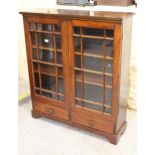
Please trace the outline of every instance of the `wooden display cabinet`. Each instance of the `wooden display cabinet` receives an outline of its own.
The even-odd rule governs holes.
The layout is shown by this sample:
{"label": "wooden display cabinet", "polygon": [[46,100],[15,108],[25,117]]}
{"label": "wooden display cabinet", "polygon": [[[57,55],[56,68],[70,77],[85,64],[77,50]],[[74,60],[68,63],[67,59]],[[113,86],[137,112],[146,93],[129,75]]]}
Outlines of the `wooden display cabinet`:
{"label": "wooden display cabinet", "polygon": [[32,102],[32,116],[36,118],[43,116],[60,121],[97,133],[106,137],[114,144],[117,144],[120,135],[125,131],[126,125],[126,113],[128,93],[128,78],[130,54],[131,31],[132,15],[131,13],[124,13],[104,12],[98,11],[94,12],[84,11],[58,10],[50,10],[44,9],[40,10],[36,10],[21,12],[23,14],[28,64]]}

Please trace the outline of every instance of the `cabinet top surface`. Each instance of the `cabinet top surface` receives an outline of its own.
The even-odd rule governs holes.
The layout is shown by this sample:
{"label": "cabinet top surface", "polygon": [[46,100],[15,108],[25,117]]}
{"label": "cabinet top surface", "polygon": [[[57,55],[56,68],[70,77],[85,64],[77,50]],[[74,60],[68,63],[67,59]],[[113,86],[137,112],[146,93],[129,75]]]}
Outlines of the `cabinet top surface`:
{"label": "cabinet top surface", "polygon": [[68,18],[81,18],[94,19],[92,18],[97,19],[103,19],[121,21],[126,18],[130,16],[133,16],[134,14],[135,13],[120,12],[116,12],[100,11],[95,11],[79,10],[75,10],[59,9],[42,8],[35,8],[37,9],[25,10],[20,12],[20,14],[27,15],[31,15],[48,16],[52,16]]}

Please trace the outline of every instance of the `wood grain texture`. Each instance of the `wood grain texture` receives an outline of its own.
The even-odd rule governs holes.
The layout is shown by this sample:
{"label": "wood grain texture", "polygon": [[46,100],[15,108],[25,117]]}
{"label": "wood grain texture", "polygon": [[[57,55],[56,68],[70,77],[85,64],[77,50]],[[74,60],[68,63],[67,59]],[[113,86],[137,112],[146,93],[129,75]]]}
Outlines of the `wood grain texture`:
{"label": "wood grain texture", "polygon": [[116,6],[127,6],[135,4],[134,1],[135,0],[95,0],[97,1],[97,5],[103,5]]}
{"label": "wood grain texture", "polygon": [[123,21],[122,30],[122,42],[121,47],[120,64],[120,72],[119,87],[120,85],[119,92],[119,102],[118,117],[116,125],[116,131],[119,130],[120,126],[126,121],[126,114],[127,106],[129,91],[129,73],[130,61],[131,43],[132,25],[132,18],[128,18]]}
{"label": "wood grain texture", "polygon": [[[103,20],[111,22],[115,22],[119,23],[124,19],[130,16],[132,16],[135,14],[131,13],[116,12],[100,11],[93,11],[79,10],[75,10],[59,9],[55,9],[39,8],[35,8],[37,9],[25,10],[24,10],[19,13],[25,15],[23,16],[34,16],[34,15],[39,17],[43,17],[54,18],[76,19],[80,19],[91,20],[89,19],[98,20]],[[32,18],[34,17],[30,17]],[[50,20],[49,18],[48,20]]]}

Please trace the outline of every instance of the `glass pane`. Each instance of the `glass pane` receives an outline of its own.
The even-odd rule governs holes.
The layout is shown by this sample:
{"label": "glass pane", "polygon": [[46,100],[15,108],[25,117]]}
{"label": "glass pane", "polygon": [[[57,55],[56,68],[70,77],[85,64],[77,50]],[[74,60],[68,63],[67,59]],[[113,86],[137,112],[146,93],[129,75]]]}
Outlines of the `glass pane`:
{"label": "glass pane", "polygon": [[35,89],[35,94],[40,95],[40,90]]}
{"label": "glass pane", "polygon": [[76,52],[80,52],[80,38],[78,37],[74,37],[74,49]]}
{"label": "glass pane", "polygon": [[41,77],[41,81],[42,87],[44,89],[55,91],[56,91],[56,78],[52,76],[47,75],[43,75],[42,73]]}
{"label": "glass pane", "polygon": [[60,101],[64,101],[64,96],[60,96],[59,94],[59,99]]}
{"label": "glass pane", "polygon": [[80,27],[74,27],[74,34],[80,34]]}
{"label": "glass pane", "polygon": [[44,47],[50,48],[54,48],[53,39],[53,35],[51,34],[42,33],[38,33],[38,42],[39,46]]}
{"label": "glass pane", "polygon": [[42,31],[52,31],[52,25],[48,24],[39,24],[38,22],[37,26],[37,30]]}
{"label": "glass pane", "polygon": [[111,106],[112,100],[112,89],[110,89],[106,88],[105,91],[105,104]]}
{"label": "glass pane", "polygon": [[56,32],[60,32],[60,26],[58,25],[54,25],[55,31]]}
{"label": "glass pane", "polygon": [[81,56],[79,55],[75,55],[75,67],[81,68]]}
{"label": "glass pane", "polygon": [[106,71],[104,72],[111,73],[112,73],[113,65],[113,61],[109,60],[106,60]]}
{"label": "glass pane", "polygon": [[62,64],[62,54],[58,52],[57,53],[57,62],[58,64]]}
{"label": "glass pane", "polygon": [[111,114],[111,109],[107,108],[105,108],[105,112]]}
{"label": "glass pane", "polygon": [[34,73],[35,86],[36,87],[40,87],[39,82],[39,74],[38,73]]}
{"label": "glass pane", "polygon": [[76,100],[76,104],[80,106],[84,106],[84,103],[82,101]]}
{"label": "glass pane", "polygon": [[113,38],[114,36],[114,30],[107,29],[106,32],[106,36],[109,37]]}
{"label": "glass pane", "polygon": [[81,82],[76,82],[76,96],[80,98],[82,98],[82,87]]}
{"label": "glass pane", "polygon": [[113,48],[114,44],[113,46],[113,40],[106,40],[106,56],[108,56],[113,57],[114,55],[113,56],[114,52],[113,54]]}
{"label": "glass pane", "polygon": [[54,77],[55,73],[55,67],[50,65],[42,64],[40,64],[40,72],[46,74],[53,75]]}
{"label": "glass pane", "polygon": [[103,69],[103,59],[92,57],[88,57],[84,56],[83,59],[84,57],[83,64],[85,69],[87,69],[97,71],[101,71],[102,73]]}
{"label": "glass pane", "polygon": [[31,30],[35,30],[36,28],[36,24],[34,23],[29,23],[29,29]]}
{"label": "glass pane", "polygon": [[84,107],[95,110],[99,111],[103,111],[103,106],[101,105],[95,105],[88,103],[84,102]]}
{"label": "glass pane", "polygon": [[59,93],[64,94],[63,85],[64,85],[63,80],[62,78],[58,78],[58,82],[59,88],[58,87],[59,91],[58,89]]}
{"label": "glass pane", "polygon": [[34,71],[38,72],[38,63],[34,62],[33,61],[33,65]]}
{"label": "glass pane", "polygon": [[103,29],[89,28],[83,28],[83,34],[85,35],[96,36],[100,36],[104,37],[104,30]]}
{"label": "glass pane", "polygon": [[101,39],[97,39],[87,38],[83,38],[83,49],[84,53],[89,53],[99,55],[103,55],[104,49],[104,41]]}
{"label": "glass pane", "polygon": [[39,50],[40,54],[40,60],[43,61],[50,62],[54,63],[54,52],[53,51],[45,50]]}
{"label": "glass pane", "polygon": [[57,49],[61,49],[61,36],[60,35],[56,35],[56,47]]}
{"label": "glass pane", "polygon": [[60,67],[58,67],[58,76],[59,78],[63,78],[63,69]]}
{"label": "glass pane", "polygon": [[42,95],[49,98],[57,99],[57,96],[54,94],[42,91]]}
{"label": "glass pane", "polygon": [[106,85],[111,85],[112,87],[112,77],[108,76],[105,76],[105,81]]}
{"label": "glass pane", "polygon": [[85,83],[84,86],[84,99],[97,102],[102,103],[103,101],[103,91],[102,87],[97,86],[88,84]]}
{"label": "glass pane", "polygon": [[36,40],[35,33],[34,32],[30,32],[31,42],[31,43],[34,47],[36,44]]}
{"label": "glass pane", "polygon": [[36,48],[32,48],[32,57],[33,59],[37,59],[37,52]]}

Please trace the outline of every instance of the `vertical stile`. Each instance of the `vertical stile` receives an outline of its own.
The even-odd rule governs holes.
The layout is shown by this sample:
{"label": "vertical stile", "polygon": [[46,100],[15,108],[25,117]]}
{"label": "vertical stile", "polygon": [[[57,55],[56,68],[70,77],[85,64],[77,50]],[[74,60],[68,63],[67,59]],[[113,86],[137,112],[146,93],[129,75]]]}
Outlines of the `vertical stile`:
{"label": "vertical stile", "polygon": [[[35,25],[35,35],[36,41],[37,55],[37,59],[39,62],[40,59],[39,57],[40,53],[39,55],[38,41],[38,32],[36,32],[37,26],[36,22]],[[42,95],[42,94],[41,87],[42,89],[41,80],[41,76],[40,67],[40,63],[38,63],[38,67],[39,81],[40,91],[40,95]]]}
{"label": "vertical stile", "polygon": [[[83,69],[84,68],[83,61],[83,39],[82,34],[83,36],[83,31],[81,27],[80,28],[80,45],[81,59],[81,68]],[[82,96],[83,108],[84,106],[84,73],[82,69],[81,74],[81,78],[82,92]]]}
{"label": "vertical stile", "polygon": [[52,26],[53,30],[54,40],[54,56],[55,62],[54,61],[55,65],[56,81],[56,91],[57,99],[59,99],[58,90],[58,79],[59,81],[58,77],[58,73],[57,60],[57,55],[56,51],[57,53],[56,41],[56,37],[55,28],[53,24],[53,28]]}
{"label": "vertical stile", "polygon": [[104,61],[103,66],[103,74],[104,72],[103,77],[103,113],[105,110],[105,106],[104,108],[105,100],[105,94],[106,96],[105,91],[106,87],[105,86],[105,78],[106,74],[105,76],[106,68],[106,29],[104,29],[104,46],[103,44],[104,48],[104,52],[103,55],[104,53],[103,58],[103,63]]}

